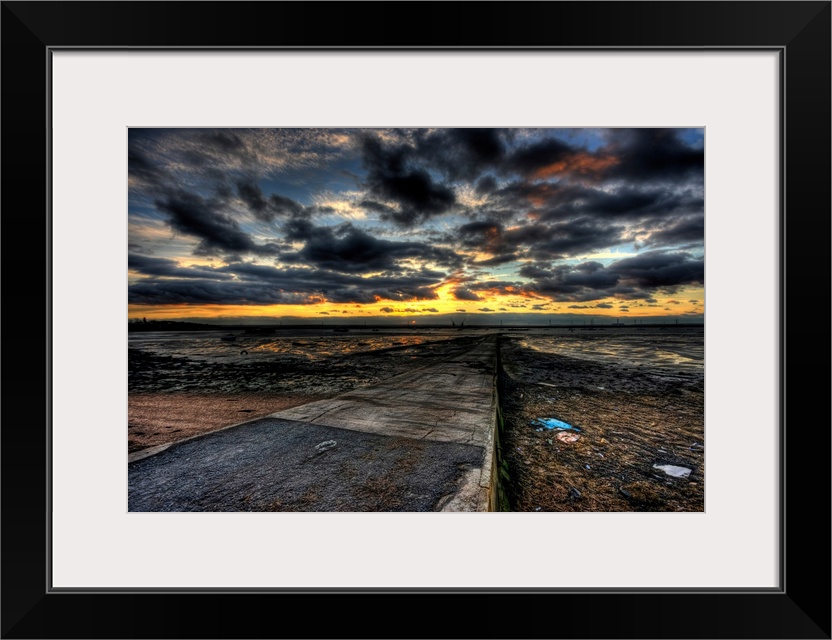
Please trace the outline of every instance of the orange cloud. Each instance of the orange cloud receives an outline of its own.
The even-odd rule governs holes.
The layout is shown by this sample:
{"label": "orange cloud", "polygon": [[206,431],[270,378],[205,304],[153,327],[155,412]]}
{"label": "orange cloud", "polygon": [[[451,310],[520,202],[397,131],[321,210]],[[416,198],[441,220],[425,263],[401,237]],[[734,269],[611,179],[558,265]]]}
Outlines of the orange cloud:
{"label": "orange cloud", "polygon": [[547,184],[539,184],[532,187],[535,190],[527,194],[527,198],[531,204],[538,207],[543,206],[548,202],[550,198],[558,189]]}
{"label": "orange cloud", "polygon": [[456,285],[471,281],[472,280],[471,276],[467,276],[461,271],[457,271],[452,273],[444,279],[444,281],[437,286],[439,287],[451,285]]}
{"label": "orange cloud", "polygon": [[602,171],[619,163],[619,159],[614,156],[609,155],[605,156],[597,156],[584,152],[580,152],[569,157],[540,168],[532,175],[536,178],[541,179],[563,174],[574,174],[584,176]]}

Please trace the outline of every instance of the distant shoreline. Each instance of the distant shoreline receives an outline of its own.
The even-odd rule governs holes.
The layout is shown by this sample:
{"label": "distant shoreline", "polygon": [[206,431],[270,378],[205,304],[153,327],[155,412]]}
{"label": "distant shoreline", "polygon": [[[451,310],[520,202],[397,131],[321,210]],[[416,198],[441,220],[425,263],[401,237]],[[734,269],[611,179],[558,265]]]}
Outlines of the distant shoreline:
{"label": "distant shoreline", "polygon": [[428,324],[400,324],[378,323],[371,324],[335,323],[315,324],[311,323],[277,324],[215,324],[152,320],[145,322],[140,321],[128,323],[128,332],[175,331],[247,331],[270,330],[268,331],[327,330],[343,329],[352,330],[374,329],[383,330],[420,330],[455,329],[460,331],[483,330],[527,330],[570,329],[577,330],[663,328],[704,328],[704,323],[676,322],[627,323],[561,324],[548,325],[544,324],[472,324],[462,327],[436,323]]}

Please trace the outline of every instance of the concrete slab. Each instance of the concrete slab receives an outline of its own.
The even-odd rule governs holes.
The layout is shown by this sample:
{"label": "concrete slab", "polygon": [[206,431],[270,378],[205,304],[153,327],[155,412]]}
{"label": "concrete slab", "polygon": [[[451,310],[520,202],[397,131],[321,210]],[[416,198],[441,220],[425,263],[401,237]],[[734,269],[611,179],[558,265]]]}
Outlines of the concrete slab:
{"label": "concrete slab", "polygon": [[198,511],[227,512],[270,511],[337,512],[434,511],[438,505],[446,506],[455,498],[469,472],[479,467],[483,448],[462,444],[434,442],[384,436],[297,422],[265,418],[231,429],[213,433],[170,448],[163,452],[130,464],[128,470],[128,509],[132,512],[183,512]]}
{"label": "concrete slab", "polygon": [[264,418],[163,447],[143,457],[135,455],[129,465],[129,511],[491,511],[496,503],[494,471],[494,433],[496,426],[496,336],[485,336],[472,351],[337,397],[281,411]]}
{"label": "concrete slab", "polygon": [[491,417],[494,413],[494,376],[496,364],[496,336],[488,336],[469,352],[417,371],[405,374],[326,400],[318,401],[273,413],[269,417],[293,420],[366,432],[446,442],[453,442],[486,446],[491,436]]}

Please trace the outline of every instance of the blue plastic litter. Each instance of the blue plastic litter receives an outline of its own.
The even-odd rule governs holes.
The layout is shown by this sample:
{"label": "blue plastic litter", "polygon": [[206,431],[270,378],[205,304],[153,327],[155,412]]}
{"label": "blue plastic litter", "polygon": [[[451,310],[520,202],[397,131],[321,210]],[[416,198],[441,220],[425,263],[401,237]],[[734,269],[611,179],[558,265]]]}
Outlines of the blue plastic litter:
{"label": "blue plastic litter", "polygon": [[552,418],[537,418],[530,423],[533,425],[540,425],[547,429],[562,430],[572,430],[577,432],[581,432],[581,429],[559,420]]}

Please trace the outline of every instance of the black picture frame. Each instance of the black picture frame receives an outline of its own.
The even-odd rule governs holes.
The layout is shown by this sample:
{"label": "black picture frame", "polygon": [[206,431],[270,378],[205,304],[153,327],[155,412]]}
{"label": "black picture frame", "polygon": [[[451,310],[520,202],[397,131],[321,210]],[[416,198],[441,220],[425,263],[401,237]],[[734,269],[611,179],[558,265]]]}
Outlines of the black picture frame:
{"label": "black picture frame", "polygon": [[[830,638],[830,409],[829,405],[830,169],[830,2],[667,2],[378,2],[2,2],[2,267],[4,363],[2,393],[2,638],[502,637],[643,638]],[[49,585],[49,453],[50,399],[49,232],[49,52],[64,47],[104,49],[134,47],[202,49],[260,47],[299,48],[510,48],[701,49],[777,49],[784,83],[781,98],[781,301],[780,319],[782,496],[780,587],[772,590],[574,590],[570,591],[448,590],[267,592],[208,590],[201,592],[54,592]],[[493,562],[511,562],[510,546],[495,539]],[[813,300],[812,316],[820,327],[808,322],[805,295]],[[824,374],[810,373],[819,357]]]}

